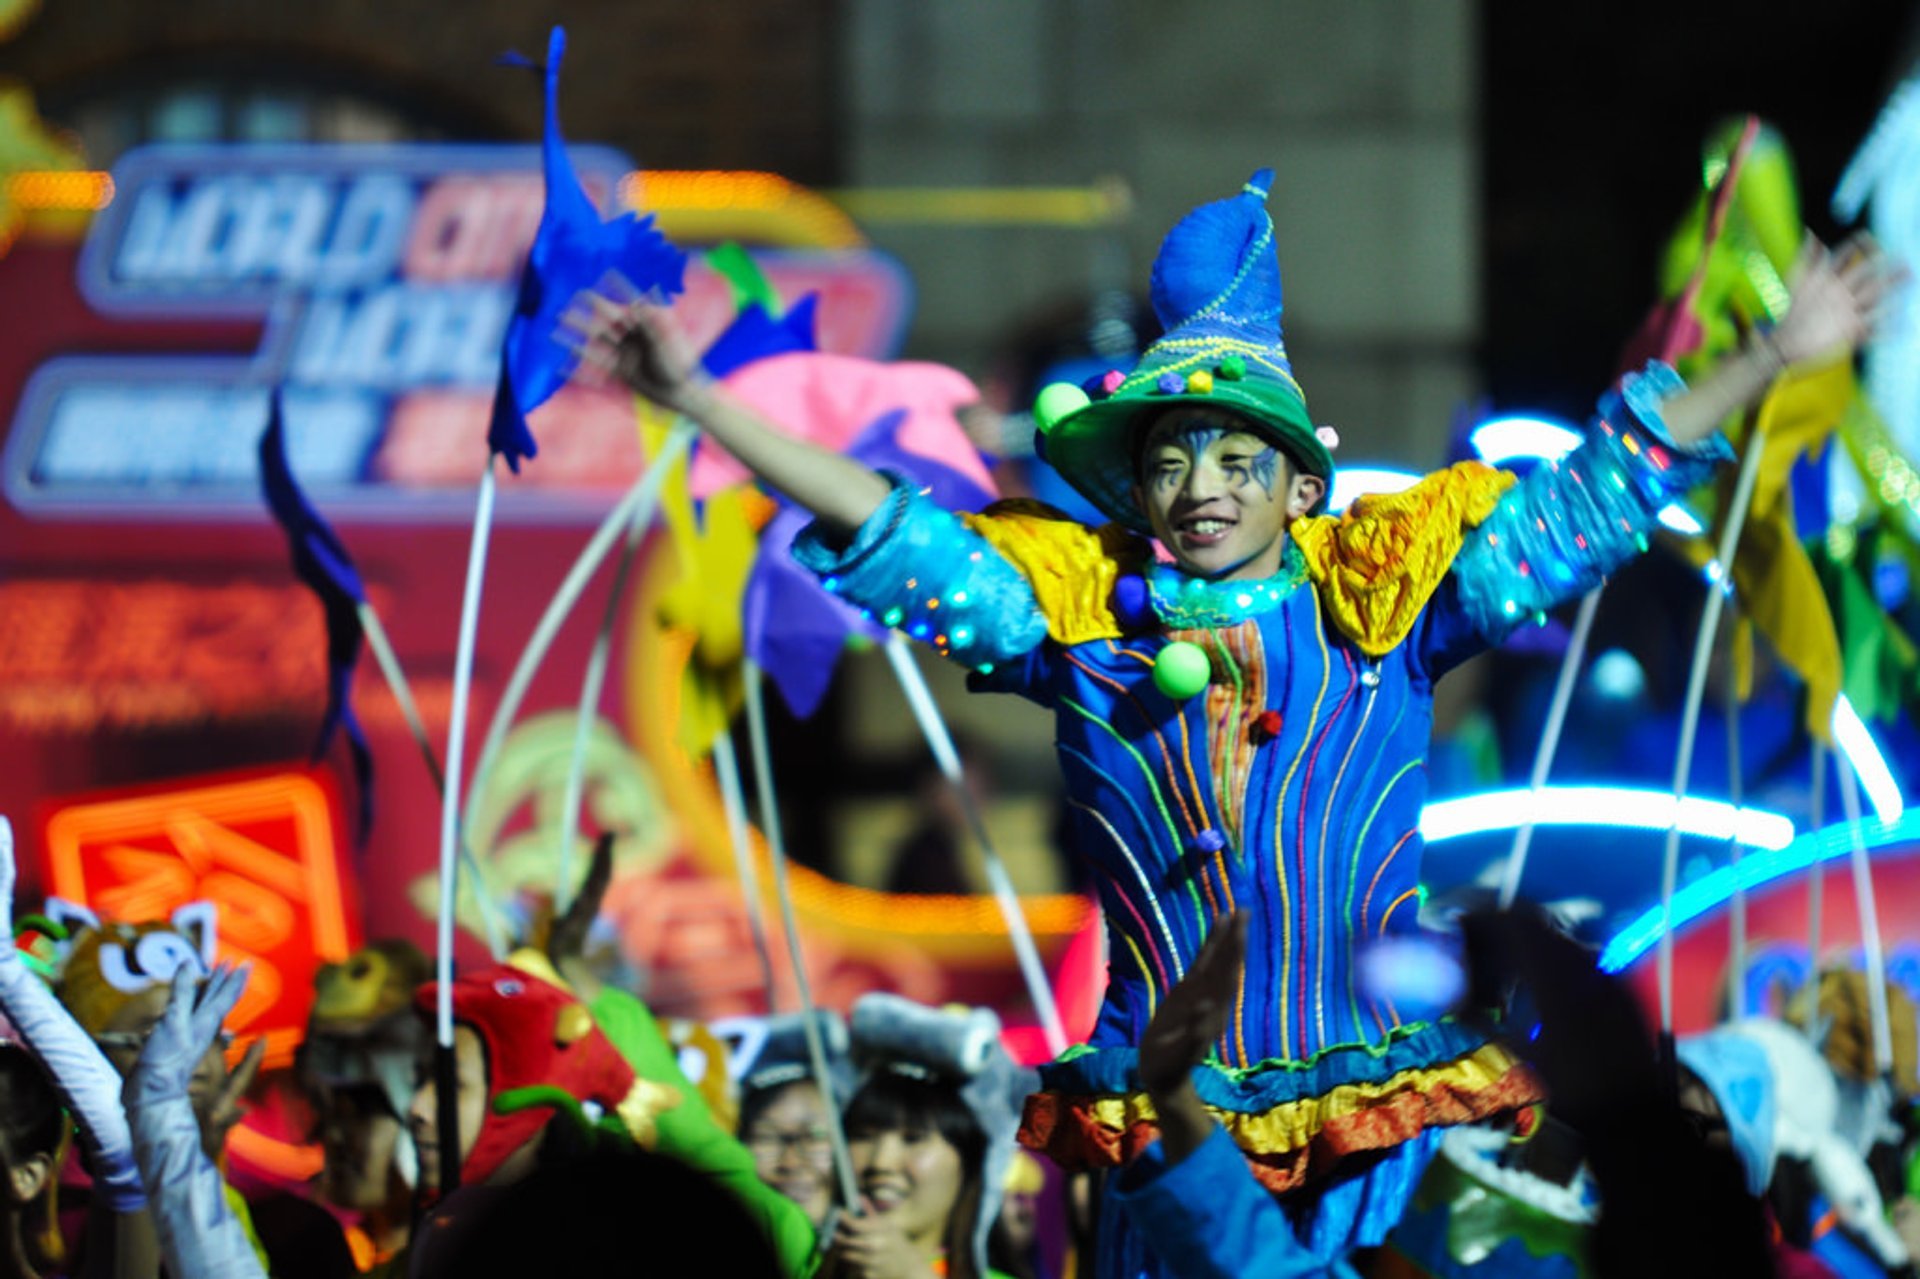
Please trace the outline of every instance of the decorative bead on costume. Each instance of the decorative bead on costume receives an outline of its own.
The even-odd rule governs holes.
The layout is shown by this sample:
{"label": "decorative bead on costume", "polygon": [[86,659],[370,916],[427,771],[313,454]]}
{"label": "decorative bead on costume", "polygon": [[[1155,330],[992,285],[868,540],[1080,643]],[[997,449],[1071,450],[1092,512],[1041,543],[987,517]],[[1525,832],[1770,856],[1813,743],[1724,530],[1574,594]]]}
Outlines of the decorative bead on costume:
{"label": "decorative bead on costume", "polygon": [[1193,643],[1185,641],[1173,641],[1162,648],[1152,664],[1152,676],[1155,687],[1168,698],[1177,701],[1186,701],[1205,690],[1212,679],[1211,661],[1205,650]]}
{"label": "decorative bead on costume", "polygon": [[1090,403],[1090,395],[1080,387],[1066,381],[1049,384],[1041,391],[1034,404],[1034,416],[1036,424],[1041,431],[1047,431],[1058,421]]}
{"label": "decorative bead on costume", "polygon": [[1123,574],[1116,581],[1113,592],[1113,610],[1118,621],[1129,630],[1143,628],[1154,619],[1150,589],[1144,577],[1138,574]]}

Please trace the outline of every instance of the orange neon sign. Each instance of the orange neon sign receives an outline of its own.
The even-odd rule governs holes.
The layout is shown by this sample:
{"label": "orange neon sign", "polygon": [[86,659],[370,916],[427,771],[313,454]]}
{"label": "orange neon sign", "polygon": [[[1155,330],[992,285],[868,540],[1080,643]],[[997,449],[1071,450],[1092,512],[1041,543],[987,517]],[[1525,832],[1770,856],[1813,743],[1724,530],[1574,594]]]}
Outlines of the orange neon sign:
{"label": "orange neon sign", "polygon": [[47,881],[53,894],[88,906],[103,918],[134,922],[165,917],[187,901],[210,900],[216,905],[219,959],[253,968],[247,991],[227,1025],[239,1035],[264,1035],[268,1068],[290,1064],[308,1018],[314,972],[322,963],[347,958],[357,941],[346,907],[334,830],[333,798],[320,773],[302,770],[209,781],[130,794],[88,797],[56,807],[44,822]]}

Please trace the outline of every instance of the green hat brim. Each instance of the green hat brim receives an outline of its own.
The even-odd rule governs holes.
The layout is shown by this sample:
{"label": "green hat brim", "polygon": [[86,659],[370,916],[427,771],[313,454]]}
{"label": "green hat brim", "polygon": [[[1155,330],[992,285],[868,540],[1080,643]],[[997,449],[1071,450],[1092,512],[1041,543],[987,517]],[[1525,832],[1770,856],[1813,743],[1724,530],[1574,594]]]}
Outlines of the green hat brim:
{"label": "green hat brim", "polygon": [[1137,391],[1125,387],[1111,397],[1091,403],[1059,420],[1044,434],[1044,459],[1085,498],[1111,519],[1137,531],[1152,534],[1150,523],[1136,501],[1131,433],[1137,423],[1175,407],[1188,406],[1226,410],[1247,418],[1256,429],[1272,436],[1305,471],[1324,480],[1330,491],[1335,468],[1331,453],[1317,435],[1301,399],[1271,381],[1250,379],[1237,381],[1216,377],[1211,392],[1161,393],[1148,386]]}

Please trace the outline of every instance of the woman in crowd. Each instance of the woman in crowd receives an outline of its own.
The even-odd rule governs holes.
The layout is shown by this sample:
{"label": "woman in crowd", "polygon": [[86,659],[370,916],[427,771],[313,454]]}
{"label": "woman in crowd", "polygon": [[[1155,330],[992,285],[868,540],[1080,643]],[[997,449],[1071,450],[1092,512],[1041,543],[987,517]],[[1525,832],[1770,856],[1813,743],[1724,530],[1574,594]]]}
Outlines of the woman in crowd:
{"label": "woman in crowd", "polygon": [[863,1212],[841,1217],[828,1259],[831,1273],[853,1279],[915,1279],[943,1274],[955,1279],[978,1279],[985,1272],[972,1247],[982,1219],[987,1136],[952,1083],[882,1068],[855,1096],[843,1117]]}
{"label": "woman in crowd", "polygon": [[[766,1036],[742,1075],[738,1127],[738,1138],[751,1154],[758,1177],[800,1208],[817,1231],[824,1225],[833,1200],[831,1111],[808,1067],[803,1028],[799,1013],[766,1018]],[[844,1064],[847,1038],[846,1026],[838,1014],[823,1010],[817,1017],[832,1069]],[[845,1092],[844,1070],[834,1080],[842,1096]]]}
{"label": "woman in crowd", "polygon": [[30,1279],[53,1272],[65,1256],[57,1222],[57,1171],[66,1154],[68,1126],[65,1113],[46,1074],[30,1054],[14,1043],[0,1043],[0,1173],[4,1173],[4,1226],[0,1228],[0,1274]]}

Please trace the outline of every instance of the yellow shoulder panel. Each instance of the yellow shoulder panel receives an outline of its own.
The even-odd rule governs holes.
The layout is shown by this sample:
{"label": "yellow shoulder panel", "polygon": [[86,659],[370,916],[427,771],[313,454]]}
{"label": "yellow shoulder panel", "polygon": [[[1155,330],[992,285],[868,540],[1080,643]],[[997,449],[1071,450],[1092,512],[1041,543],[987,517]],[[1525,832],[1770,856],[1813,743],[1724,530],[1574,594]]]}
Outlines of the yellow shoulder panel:
{"label": "yellow shoulder panel", "polygon": [[1301,550],[1324,607],[1338,629],[1371,656],[1382,656],[1405,639],[1450,566],[1466,534],[1488,516],[1516,477],[1476,462],[1462,462],[1426,477],[1401,493],[1359,497],[1342,517],[1318,516],[1295,520],[1288,531]]}
{"label": "yellow shoulder panel", "polygon": [[996,503],[977,515],[963,515],[963,521],[1020,571],[1029,583],[1053,639],[1065,646],[1124,634],[1110,604],[1115,583],[1122,573],[1140,571],[1150,555],[1145,541],[1115,523],[1093,529],[1038,501],[1023,499]]}

